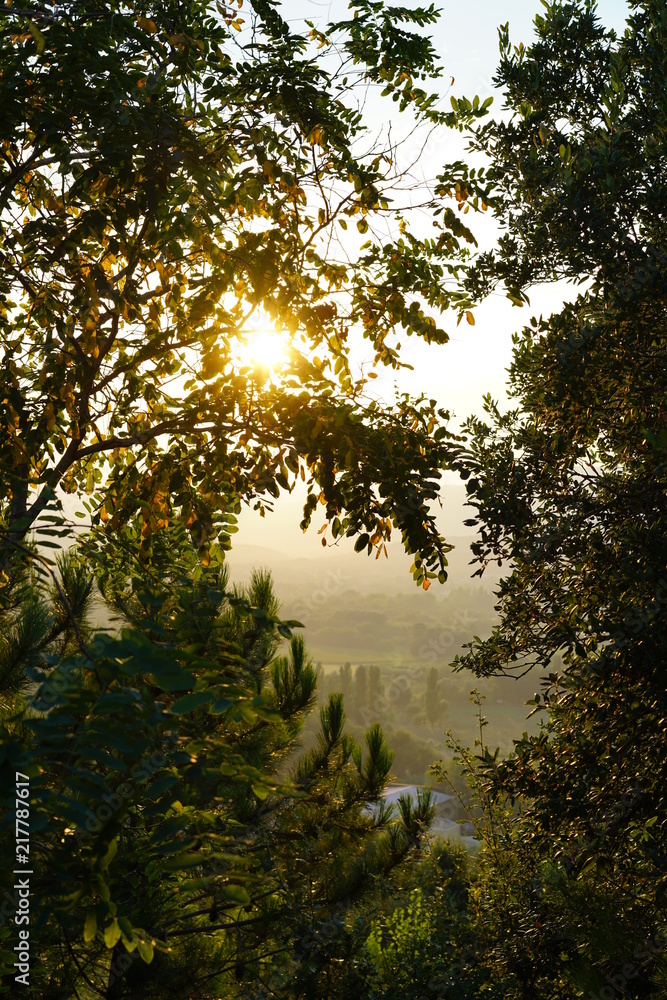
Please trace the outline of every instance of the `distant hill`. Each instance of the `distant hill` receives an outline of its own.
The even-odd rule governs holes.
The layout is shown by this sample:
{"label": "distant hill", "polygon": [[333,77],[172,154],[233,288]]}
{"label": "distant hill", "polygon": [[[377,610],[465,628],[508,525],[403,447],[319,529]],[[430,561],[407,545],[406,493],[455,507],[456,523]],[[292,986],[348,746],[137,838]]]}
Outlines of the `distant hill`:
{"label": "distant hill", "polygon": [[233,582],[244,582],[255,568],[271,569],[285,617],[298,619],[305,625],[307,642],[315,658],[327,663],[339,663],[344,661],[395,664],[413,663],[439,665],[450,660],[473,635],[489,630],[495,620],[493,588],[501,576],[497,567],[481,580],[470,578],[468,538],[458,538],[450,559],[450,578],[444,586],[434,583],[427,593],[415,585],[409,571],[411,560],[396,546],[388,559],[374,560],[346,549],[322,549],[312,557],[292,558],[284,552],[252,545],[238,545],[228,556]]}
{"label": "distant hill", "polygon": [[[318,546],[293,554],[286,548],[238,543],[227,556],[233,579],[239,581],[245,579],[253,568],[265,567],[271,569],[279,592],[282,597],[307,594],[316,589],[335,590],[339,585],[365,593],[395,593],[412,595],[420,593],[409,572],[413,557],[405,555],[398,541],[389,546],[389,558],[375,558],[353,552],[349,539],[336,546],[322,548]],[[503,572],[496,566],[489,567],[482,578],[471,578],[476,566],[471,566],[470,544],[474,535],[447,538],[455,547],[448,557],[448,582],[443,586],[434,584],[427,593],[420,591],[424,600],[431,601],[441,599],[454,588],[463,586],[488,591],[493,590]]]}

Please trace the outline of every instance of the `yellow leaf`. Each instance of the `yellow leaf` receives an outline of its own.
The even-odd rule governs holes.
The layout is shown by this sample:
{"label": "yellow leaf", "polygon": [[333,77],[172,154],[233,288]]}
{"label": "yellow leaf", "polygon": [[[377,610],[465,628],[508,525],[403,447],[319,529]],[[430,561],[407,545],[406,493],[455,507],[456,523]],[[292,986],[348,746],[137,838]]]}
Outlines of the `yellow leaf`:
{"label": "yellow leaf", "polygon": [[137,19],[139,26],[145,31],[151,34],[155,34],[157,32],[157,28],[155,22],[151,19],[145,18],[140,15]]}
{"label": "yellow leaf", "polygon": [[466,312],[466,318],[469,325],[473,326],[475,325],[475,321],[473,313],[469,310],[467,311]]}
{"label": "yellow leaf", "polygon": [[428,579],[424,579],[422,586],[424,591],[426,591],[430,588],[431,584],[431,583]]}
{"label": "yellow leaf", "polygon": [[38,54],[42,54],[45,47],[45,37],[31,19],[28,25],[29,31],[35,42]]}

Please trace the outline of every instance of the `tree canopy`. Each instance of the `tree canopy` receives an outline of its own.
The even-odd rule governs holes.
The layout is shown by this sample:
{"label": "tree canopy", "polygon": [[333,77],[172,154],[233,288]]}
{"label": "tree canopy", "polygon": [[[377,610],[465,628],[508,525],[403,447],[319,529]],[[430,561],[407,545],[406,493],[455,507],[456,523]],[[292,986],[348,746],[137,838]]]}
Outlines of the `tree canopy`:
{"label": "tree canopy", "polygon": [[[399,174],[391,145],[373,143],[357,102],[358,80],[383,89],[416,121],[430,126],[455,121],[421,85],[440,73],[426,29],[436,17],[434,7],[409,9],[353,0],[348,20],[298,32],[265,0],[250,4],[248,24],[235,6],[203,2],[132,5],[83,0],[55,8],[38,2],[0,12],[0,117],[0,353],[2,369],[2,495],[8,500],[3,561],[63,491],[89,495],[93,523],[105,520],[112,531],[141,510],[144,558],[149,559],[153,533],[176,518],[187,527],[204,560],[226,547],[241,500],[265,506],[300,475],[310,484],[304,526],[321,501],[334,537],[357,535],[357,548],[380,551],[395,527],[416,559],[416,582],[445,573],[446,549],[430,511],[442,469],[456,461],[457,444],[434,400],[401,398],[383,408],[364,391],[368,379],[349,368],[350,343],[361,330],[378,364],[400,366],[400,335],[447,341],[438,313],[451,306],[460,318],[469,306],[468,294],[445,281],[463,266],[474,237],[438,194],[425,198],[436,228],[432,238],[413,235],[391,195]],[[287,332],[291,345],[280,378],[236,360],[237,339],[261,323],[272,336]]]}
{"label": "tree canopy", "polygon": [[[667,14],[659,0],[635,0],[622,36],[602,26],[593,0],[544,0],[532,43],[511,46],[508,25],[499,29],[505,113],[489,119],[486,105],[457,98],[446,114],[428,89],[440,70],[426,30],[436,13],[352,0],[350,19],[299,33],[272,4],[254,0],[247,25],[236,5],[84,3],[1,8],[0,347],[4,435],[0,437],[0,775],[5,809],[0,836],[14,850],[15,774],[27,775],[39,897],[35,937],[46,944],[33,981],[51,996],[154,996],[350,997],[643,1000],[665,995],[667,707],[664,680],[667,574],[665,452]],[[508,571],[497,589],[499,623],[487,639],[474,637],[454,666],[482,676],[540,672],[540,689],[530,703],[544,724],[504,756],[486,746],[480,694],[476,748],[448,741],[475,794],[470,812],[483,845],[476,864],[442,845],[421,851],[434,810],[429,795],[402,801],[395,817],[381,803],[393,758],[378,724],[367,728],[363,747],[346,732],[343,696],[330,694],[312,747],[296,754],[302,719],[312,706],[318,677],[292,619],[284,622],[268,576],[257,572],[246,588],[230,588],[223,559],[243,501],[265,507],[300,477],[309,484],[303,527],[321,503],[331,537],[356,536],[355,549],[381,555],[394,528],[413,554],[415,581],[446,580],[446,547],[430,507],[444,469],[459,470],[467,485],[476,573],[498,560]],[[447,340],[439,315],[450,309],[458,320],[499,287],[524,310],[536,284],[569,282],[565,303],[552,316],[532,316],[515,336],[508,411],[492,401],[454,437],[436,401],[404,397],[380,406],[350,362],[356,337],[366,338],[375,365],[402,366],[399,336]],[[436,236],[417,236],[393,198],[397,168],[392,147],[368,147],[358,80],[376,87],[425,127],[464,127],[484,169],[453,163],[424,199]],[[70,530],[58,502],[61,490],[88,496],[89,532],[54,567],[40,549]],[[237,342],[255,323],[292,346],[280,371],[237,361]],[[492,209],[503,231],[495,248],[472,256],[475,238],[459,218],[469,206]],[[362,707],[379,688],[379,675],[344,664],[336,679]],[[424,714],[436,715],[440,677],[430,673]]]}
{"label": "tree canopy", "polygon": [[665,641],[665,343],[667,179],[665,149],[667,106],[664,86],[667,44],[664,4],[634,2],[626,31],[620,37],[602,26],[593,3],[545,3],[532,45],[511,47],[507,28],[502,28],[498,81],[506,89],[508,115],[476,128],[472,143],[490,157],[487,197],[507,229],[495,251],[480,256],[467,280],[479,295],[502,283],[525,305],[533,283],[563,278],[577,286],[570,300],[551,317],[534,316],[516,337],[510,379],[513,407],[504,413],[489,398],[486,417],[469,421],[468,494],[479,535],[472,547],[480,573],[492,558],[504,560],[509,572],[498,589],[500,621],[489,640],[475,640],[459,663],[481,675],[542,669],[544,680],[532,703],[546,725],[536,736],[525,735],[507,760],[488,754],[482,762],[483,787],[492,800],[521,805],[504,858],[490,882],[486,916],[510,942],[497,969],[515,983],[513,996],[572,997],[610,989],[623,997],[657,996],[665,988],[660,946],[637,957],[664,924],[667,853],[665,809],[666,706],[663,673]]}
{"label": "tree canopy", "polygon": [[[230,587],[226,571],[209,565],[194,582],[197,555],[180,524],[157,537],[152,576],[137,577],[138,551],[116,546],[60,556],[57,575],[50,587],[26,565],[20,602],[4,629],[0,660],[3,798],[14,796],[16,770],[29,778],[32,989],[51,996],[160,997],[168,988],[176,995],[218,996],[265,979],[296,996],[325,996],[322,984],[336,976],[337,949],[350,949],[353,937],[336,915],[341,906],[373,894],[376,882],[417,853],[433,811],[428,794],[415,807],[406,801],[397,817],[380,804],[372,815],[366,806],[379,803],[394,758],[377,723],[366,731],[364,749],[346,732],[342,695],[332,695],[321,711],[317,742],[307,753],[295,754],[304,715],[312,708],[317,678],[301,636],[292,636],[285,652],[270,575],[256,571],[247,587]],[[93,571],[104,599],[111,629],[92,628]],[[14,854],[14,810],[7,809],[1,834],[5,855]],[[13,951],[2,951],[3,974],[15,975]],[[16,876],[7,870],[4,886],[8,892]],[[8,940],[11,928],[2,926],[0,940]]]}

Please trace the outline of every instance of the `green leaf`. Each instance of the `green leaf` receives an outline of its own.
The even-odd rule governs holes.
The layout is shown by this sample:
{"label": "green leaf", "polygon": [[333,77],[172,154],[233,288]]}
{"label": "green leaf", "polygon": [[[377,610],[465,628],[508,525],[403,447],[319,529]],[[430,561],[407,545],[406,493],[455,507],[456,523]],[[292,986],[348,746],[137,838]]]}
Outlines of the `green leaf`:
{"label": "green leaf", "polygon": [[146,798],[151,799],[157,799],[167,790],[179,781],[175,775],[164,775],[152,784],[146,793]]}
{"label": "green leaf", "polygon": [[154,955],[154,950],[152,942],[145,938],[139,938],[137,944],[138,951],[142,959],[146,964],[150,964],[152,962]]}
{"label": "green leaf", "polygon": [[363,532],[357,539],[355,543],[354,548],[355,552],[360,552],[368,546],[370,538],[369,534]]}
{"label": "green leaf", "polygon": [[158,674],[152,673],[151,676],[155,684],[166,691],[179,691],[194,687],[195,681],[194,675],[184,670],[175,673],[162,672]]}
{"label": "green leaf", "polygon": [[168,871],[178,871],[200,865],[205,861],[205,856],[196,852],[186,852],[168,859],[163,862],[163,868]]}
{"label": "green leaf", "polygon": [[239,773],[239,769],[237,765],[233,765],[224,762],[219,765],[219,772],[224,776],[235,776]]}
{"label": "green leaf", "polygon": [[118,847],[118,838],[114,838],[109,844],[106,852],[99,862],[99,867],[103,870],[107,868],[117,853]]}
{"label": "green leaf", "polygon": [[227,884],[222,886],[222,892],[226,897],[242,906],[250,905],[250,897],[244,888],[238,885],[232,884]]}
{"label": "green leaf", "polygon": [[84,924],[84,941],[89,942],[93,940],[97,932],[97,917],[94,910],[89,912],[86,916]]}
{"label": "green leaf", "polygon": [[104,931],[104,938],[105,944],[108,949],[112,949],[120,938],[121,934],[121,928],[116,918],[114,918]]}
{"label": "green leaf", "polygon": [[271,723],[279,723],[283,721],[281,714],[277,710],[271,709],[263,705],[254,705],[253,709],[259,719]]}
{"label": "green leaf", "polygon": [[212,692],[208,691],[201,691],[188,694],[175,701],[170,707],[169,711],[175,715],[185,714],[210,703],[214,696]]}

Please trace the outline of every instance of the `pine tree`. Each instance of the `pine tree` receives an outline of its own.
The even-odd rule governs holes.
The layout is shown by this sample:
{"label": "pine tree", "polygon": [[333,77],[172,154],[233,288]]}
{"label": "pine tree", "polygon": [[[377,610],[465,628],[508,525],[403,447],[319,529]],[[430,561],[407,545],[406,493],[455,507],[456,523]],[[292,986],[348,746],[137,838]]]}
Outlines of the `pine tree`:
{"label": "pine tree", "polygon": [[[79,554],[62,557],[56,579],[36,577],[23,583],[25,616],[41,623],[18,648],[20,610],[5,611],[1,625],[6,647],[32,684],[16,680],[12,703],[2,712],[3,801],[13,795],[15,769],[30,776],[30,810],[41,828],[32,845],[34,944],[41,957],[33,972],[33,987],[56,998],[73,996],[89,981],[106,998],[178,996],[231,997],[260,993],[267,978],[279,986],[288,974],[305,996],[326,996],[326,983],[336,971],[337,948],[361,948],[362,940],[338,916],[341,908],[376,891],[377,881],[416,853],[433,811],[428,799],[394,819],[379,801],[393,759],[378,725],[367,730],[364,751],[345,731],[342,695],[333,695],[321,710],[316,747],[292,762],[303,720],[315,701],[316,673],[301,636],[288,636],[268,574],[255,572],[247,586],[230,588],[224,571],[201,565],[183,530],[171,528],[155,542],[154,574],[142,570],[135,527],[118,534],[114,547],[88,538]],[[89,621],[93,571],[115,631],[93,629]],[[8,808],[2,826],[3,849],[9,850],[14,833]],[[287,636],[286,655],[278,647]]]}

